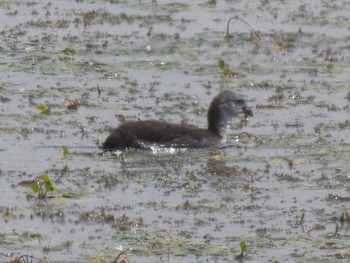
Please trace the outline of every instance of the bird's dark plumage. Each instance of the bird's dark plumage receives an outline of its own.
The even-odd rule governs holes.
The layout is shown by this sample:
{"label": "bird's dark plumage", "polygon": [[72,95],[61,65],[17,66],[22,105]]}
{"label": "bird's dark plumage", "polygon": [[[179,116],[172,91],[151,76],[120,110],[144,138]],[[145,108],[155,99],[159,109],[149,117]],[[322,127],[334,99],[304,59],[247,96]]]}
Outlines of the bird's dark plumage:
{"label": "bird's dark plumage", "polygon": [[107,150],[129,148],[148,149],[152,146],[156,146],[167,148],[201,148],[219,145],[226,141],[225,131],[228,122],[232,117],[236,117],[239,113],[243,113],[247,116],[252,116],[252,111],[246,106],[245,102],[241,96],[229,90],[224,90],[217,95],[212,101],[208,110],[208,128],[206,129],[152,120],[146,121],[127,122],[122,124],[117,128],[108,136],[103,145],[103,149]]}

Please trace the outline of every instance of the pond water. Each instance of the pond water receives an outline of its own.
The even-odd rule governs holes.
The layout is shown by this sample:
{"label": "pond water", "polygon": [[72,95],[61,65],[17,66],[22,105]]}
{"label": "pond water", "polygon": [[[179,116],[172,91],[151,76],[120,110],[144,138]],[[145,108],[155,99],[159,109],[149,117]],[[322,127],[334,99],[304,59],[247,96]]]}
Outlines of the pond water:
{"label": "pond water", "polygon": [[[350,4],[345,1],[320,2],[296,1],[93,1],[0,1],[0,201],[0,262],[155,262],[348,262],[350,255],[349,227],[350,175],[350,88],[350,39],[349,34]],[[206,112],[211,99],[222,89],[231,89],[243,95],[255,114],[248,120],[234,119],[228,130],[228,145],[219,149],[135,151],[103,152],[99,147],[112,129],[125,120],[154,119],[206,127]],[[42,185],[41,198],[33,187],[40,177],[51,182],[53,190]],[[240,17],[231,21],[227,37],[227,21],[234,16]],[[219,68],[219,60],[223,60],[226,68]]]}

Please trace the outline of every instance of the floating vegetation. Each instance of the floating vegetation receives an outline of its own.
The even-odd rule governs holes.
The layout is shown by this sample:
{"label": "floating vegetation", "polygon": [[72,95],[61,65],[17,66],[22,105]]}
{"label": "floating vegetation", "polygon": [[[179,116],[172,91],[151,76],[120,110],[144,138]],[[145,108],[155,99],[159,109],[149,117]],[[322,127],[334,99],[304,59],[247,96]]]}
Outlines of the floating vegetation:
{"label": "floating vegetation", "polygon": [[72,247],[73,242],[69,240],[66,240],[58,244],[44,246],[43,248],[43,252],[47,253],[52,252],[56,252],[70,249],[71,245]]}
{"label": "floating vegetation", "polygon": [[76,50],[73,48],[65,48],[62,52],[66,55],[75,55],[76,54]]}
{"label": "floating vegetation", "polygon": [[222,76],[227,77],[239,77],[240,75],[239,73],[231,70],[229,66],[224,60],[220,58],[218,61],[218,65],[221,72]]}
{"label": "floating vegetation", "polygon": [[[51,192],[55,189],[52,186],[51,181],[48,175],[47,174],[43,174],[39,176],[33,181],[33,182],[29,184],[29,188],[35,193],[37,194],[37,198],[39,199],[43,199],[48,197],[47,196],[48,191]],[[31,199],[33,196],[30,194],[28,194],[26,198]]]}
{"label": "floating vegetation", "polygon": [[41,113],[41,114],[45,115],[50,113],[50,109],[49,108],[46,104],[42,103],[40,103],[36,105],[36,107]]}
{"label": "floating vegetation", "polygon": [[8,262],[11,263],[49,263],[49,261],[45,260],[29,255],[22,255],[20,256],[15,258],[14,260]]}

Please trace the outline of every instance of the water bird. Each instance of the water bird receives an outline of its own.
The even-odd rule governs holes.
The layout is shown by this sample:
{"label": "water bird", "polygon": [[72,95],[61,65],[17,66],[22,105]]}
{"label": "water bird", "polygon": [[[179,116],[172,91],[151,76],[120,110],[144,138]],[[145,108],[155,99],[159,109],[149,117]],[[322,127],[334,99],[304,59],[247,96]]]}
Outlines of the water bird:
{"label": "water bird", "polygon": [[247,117],[253,116],[253,112],[246,104],[242,96],[230,90],[223,90],[213,99],[209,107],[207,114],[208,128],[199,128],[187,125],[174,124],[162,121],[153,120],[126,122],[114,129],[104,142],[102,146],[103,150],[112,150],[129,148],[142,149],[151,149],[151,147],[172,148],[203,148],[219,146],[226,142],[226,128],[231,118],[236,117],[240,114],[244,114]]}

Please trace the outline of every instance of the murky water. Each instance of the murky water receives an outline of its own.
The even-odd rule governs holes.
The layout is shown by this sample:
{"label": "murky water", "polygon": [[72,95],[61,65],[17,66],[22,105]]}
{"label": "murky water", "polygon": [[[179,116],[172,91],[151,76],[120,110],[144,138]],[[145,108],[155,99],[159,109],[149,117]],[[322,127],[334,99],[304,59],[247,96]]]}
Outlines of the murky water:
{"label": "murky water", "polygon": [[[1,33],[0,50],[0,213],[0,261],[5,262],[25,262],[23,256],[29,256],[33,262],[111,262],[123,251],[127,262],[235,262],[241,251],[239,244],[244,240],[248,249],[243,255],[244,262],[347,262],[350,254],[348,203],[350,199],[349,93],[350,57],[349,19],[350,5],[345,1],[322,2],[292,1],[61,1],[49,2],[1,1],[0,6]],[[157,119],[206,127],[206,111],[211,99],[222,89],[232,89],[244,95],[255,114],[247,123],[234,119],[229,130],[229,145],[223,149],[171,152],[133,152],[103,153],[98,146],[122,120]],[[28,186],[28,182],[43,174],[48,175],[54,188],[41,198]],[[259,33],[260,41],[248,25],[236,18],[230,24],[230,38],[225,37],[227,19],[236,15],[248,22]],[[231,71],[239,73],[238,77],[227,76],[218,66],[219,59],[223,59]],[[68,110],[73,105],[78,109]]]}

